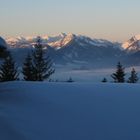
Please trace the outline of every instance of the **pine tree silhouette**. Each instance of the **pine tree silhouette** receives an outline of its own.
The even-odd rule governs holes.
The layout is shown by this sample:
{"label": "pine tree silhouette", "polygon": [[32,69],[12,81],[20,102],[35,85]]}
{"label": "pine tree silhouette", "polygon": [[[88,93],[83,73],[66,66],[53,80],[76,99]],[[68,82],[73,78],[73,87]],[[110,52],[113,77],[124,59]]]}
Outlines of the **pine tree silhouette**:
{"label": "pine tree silhouette", "polygon": [[118,61],[117,68],[116,72],[111,75],[111,76],[114,80],[115,83],[124,83],[125,81],[125,74],[126,76],[125,72],[125,68],[123,68],[122,64],[119,62]]}
{"label": "pine tree silhouette", "polygon": [[133,68],[131,72],[131,75],[128,80],[128,83],[137,83],[139,79],[136,72],[134,68]]}
{"label": "pine tree silhouette", "polygon": [[48,55],[46,58],[44,57],[45,55],[43,48],[43,44],[42,46],[41,41],[40,37],[39,37],[36,44],[35,45],[35,49],[33,53],[33,73],[34,81],[43,81],[44,79],[48,79],[55,71],[52,67],[53,64],[50,58],[49,57]]}
{"label": "pine tree silhouette", "polygon": [[35,81],[33,70],[35,69],[33,69],[32,58],[30,54],[28,54],[23,65],[22,72],[22,73],[24,77],[23,76],[24,80],[29,81]]}
{"label": "pine tree silhouette", "polygon": [[13,81],[18,80],[18,75],[19,77],[18,70],[18,69],[10,53],[11,52],[9,52],[7,57],[4,58],[4,62],[3,63],[0,67],[0,82]]}
{"label": "pine tree silhouette", "polygon": [[105,83],[107,82],[107,79],[105,78],[103,78],[102,82]]}
{"label": "pine tree silhouette", "polygon": [[0,58],[4,59],[6,57],[9,55],[9,50],[8,52],[7,48],[3,47],[0,46]]}
{"label": "pine tree silhouette", "polygon": [[70,83],[74,82],[72,78],[71,77],[66,81]]}

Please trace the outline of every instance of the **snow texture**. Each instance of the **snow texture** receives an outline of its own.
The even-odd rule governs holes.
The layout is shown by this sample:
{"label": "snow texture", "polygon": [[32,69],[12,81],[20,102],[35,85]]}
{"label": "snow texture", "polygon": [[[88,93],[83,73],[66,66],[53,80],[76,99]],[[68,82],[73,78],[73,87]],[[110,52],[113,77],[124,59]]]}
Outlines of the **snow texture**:
{"label": "snow texture", "polygon": [[140,138],[140,91],[139,93],[140,85],[138,84],[111,84],[73,83],[42,83],[34,82],[36,83],[28,82],[13,82],[9,83],[1,83],[0,86],[0,140],[139,140]]}

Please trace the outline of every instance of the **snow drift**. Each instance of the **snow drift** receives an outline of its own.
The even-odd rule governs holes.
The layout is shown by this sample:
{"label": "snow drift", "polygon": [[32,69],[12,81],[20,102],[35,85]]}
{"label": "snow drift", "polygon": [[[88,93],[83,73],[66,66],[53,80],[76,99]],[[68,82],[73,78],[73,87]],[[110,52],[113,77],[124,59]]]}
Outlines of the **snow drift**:
{"label": "snow drift", "polygon": [[47,83],[17,82],[11,83],[0,83],[0,139],[3,140],[68,140],[139,140],[140,138],[140,91],[139,93],[140,85],[138,84],[133,85],[127,84],[107,84],[77,83]]}

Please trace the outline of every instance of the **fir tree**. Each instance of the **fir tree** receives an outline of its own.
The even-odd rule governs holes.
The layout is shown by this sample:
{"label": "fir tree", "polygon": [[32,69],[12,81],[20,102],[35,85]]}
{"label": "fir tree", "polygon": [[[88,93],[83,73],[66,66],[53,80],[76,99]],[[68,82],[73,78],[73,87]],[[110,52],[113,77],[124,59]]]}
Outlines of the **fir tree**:
{"label": "fir tree", "polygon": [[133,68],[131,72],[131,75],[128,80],[128,83],[137,83],[139,79],[136,72],[134,68]]}
{"label": "fir tree", "polygon": [[105,83],[107,82],[107,79],[105,78],[103,78],[102,82]]}
{"label": "fir tree", "polygon": [[30,54],[28,54],[23,65],[22,72],[22,73],[24,77],[23,76],[24,80],[29,81],[35,81],[35,79],[33,73],[33,69],[32,58]]}
{"label": "fir tree", "polygon": [[9,55],[9,52],[6,47],[1,47],[0,45],[0,58],[4,59],[6,57]]}
{"label": "fir tree", "polygon": [[111,75],[111,76],[114,80],[115,83],[124,83],[125,81],[125,77],[126,73],[125,75],[125,69],[120,62],[118,62],[117,67],[117,68],[116,72]]}
{"label": "fir tree", "polygon": [[8,56],[4,58],[4,62],[3,63],[0,67],[0,82],[13,81],[18,80],[18,74],[19,76],[18,72],[18,68],[17,68],[15,63],[10,53],[8,53]]}
{"label": "fir tree", "polygon": [[66,81],[70,83],[74,82],[72,78],[71,77]]}
{"label": "fir tree", "polygon": [[43,48],[43,44],[42,46],[40,38],[38,38],[37,43],[35,45],[35,49],[33,53],[33,71],[34,81],[43,81],[44,79],[48,79],[55,71],[52,67],[52,63],[50,58],[48,57],[45,58],[45,56],[44,58],[45,54]]}

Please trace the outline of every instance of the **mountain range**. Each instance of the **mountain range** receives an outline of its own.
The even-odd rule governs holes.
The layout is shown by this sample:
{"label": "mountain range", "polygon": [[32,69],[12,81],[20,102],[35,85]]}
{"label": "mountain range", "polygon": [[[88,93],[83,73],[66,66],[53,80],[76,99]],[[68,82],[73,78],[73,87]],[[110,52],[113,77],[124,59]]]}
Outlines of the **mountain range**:
{"label": "mountain range", "polygon": [[[81,68],[99,67],[103,67],[114,66],[119,60],[127,66],[139,66],[140,64],[140,35],[137,35],[133,37],[127,41],[123,43],[113,42],[107,40],[101,39],[93,39],[89,37],[80,35],[70,34],[61,33],[61,34],[54,36],[41,36],[41,41],[50,57],[52,58],[56,65],[57,64],[62,65],[73,64],[77,65]],[[29,50],[33,49],[35,43],[38,38],[39,37],[18,37],[16,38],[11,38],[5,39],[6,44],[7,42],[7,47],[11,50],[15,58],[18,62],[19,63],[23,62],[23,61]],[[4,44],[4,43],[3,39],[0,39],[0,46]]]}

